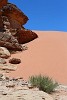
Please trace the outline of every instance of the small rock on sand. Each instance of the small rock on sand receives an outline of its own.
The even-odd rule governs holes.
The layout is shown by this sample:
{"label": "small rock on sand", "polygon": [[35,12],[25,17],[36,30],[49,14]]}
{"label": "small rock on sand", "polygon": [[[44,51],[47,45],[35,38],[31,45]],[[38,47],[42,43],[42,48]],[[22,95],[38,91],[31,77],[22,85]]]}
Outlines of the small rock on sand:
{"label": "small rock on sand", "polygon": [[13,64],[17,64],[21,63],[21,60],[16,58],[13,58],[9,60],[9,63]]}

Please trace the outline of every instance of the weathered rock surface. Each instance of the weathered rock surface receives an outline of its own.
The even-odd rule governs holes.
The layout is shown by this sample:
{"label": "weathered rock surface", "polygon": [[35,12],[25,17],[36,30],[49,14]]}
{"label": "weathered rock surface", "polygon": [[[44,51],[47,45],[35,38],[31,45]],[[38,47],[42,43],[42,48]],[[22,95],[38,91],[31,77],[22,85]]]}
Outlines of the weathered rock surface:
{"label": "weathered rock surface", "polygon": [[7,5],[7,1],[9,0],[0,0],[0,10],[3,6]]}
{"label": "weathered rock surface", "polygon": [[27,43],[39,37],[38,36],[36,33],[29,30],[27,30],[21,29],[23,30],[18,30],[15,36],[16,36],[19,43],[22,44]]}
{"label": "weathered rock surface", "polygon": [[[20,12],[22,11],[18,9],[16,5],[8,3],[5,7],[4,5],[2,11],[3,9],[3,15],[8,17],[9,20],[11,24],[12,29],[13,28],[20,28],[18,27],[17,26],[21,26],[27,22],[28,21],[28,17],[22,12]],[[16,26],[15,26],[15,25],[16,25]]]}
{"label": "weathered rock surface", "polygon": [[54,91],[51,95],[53,98],[53,100],[67,100],[67,86],[61,85],[60,85],[55,89],[55,93]]}
{"label": "weathered rock surface", "polygon": [[37,88],[35,88],[29,89],[28,86],[29,83],[23,80],[23,78],[13,78],[6,76],[4,75],[6,74],[0,74],[0,100],[67,100],[67,86],[61,85],[60,85],[54,90],[56,91],[50,94],[48,94],[42,91],[38,91],[40,90]]}
{"label": "weathered rock surface", "polygon": [[5,59],[1,58],[0,59],[0,64],[5,64],[6,63]]}
{"label": "weathered rock surface", "polygon": [[[0,57],[5,58],[9,58],[11,56],[9,51],[4,47],[0,47]],[[2,59],[1,59],[2,61],[4,60]]]}
{"label": "weathered rock surface", "polygon": [[48,94],[42,91],[38,91],[40,90],[38,88],[30,89],[27,87],[28,83],[27,85],[23,83],[27,83],[22,79],[18,80],[20,79],[10,79],[8,76],[8,81],[6,77],[7,76],[4,76],[0,78],[3,80],[0,80],[0,100],[53,100],[53,98]]}
{"label": "weathered rock surface", "polygon": [[18,67],[12,64],[0,64],[0,70],[11,71],[15,71],[17,68]]}
{"label": "weathered rock surface", "polygon": [[21,51],[22,50],[22,46],[18,43],[17,38],[16,40],[14,36],[13,38],[13,36],[9,34],[4,32],[5,33],[1,32],[0,33],[0,46],[2,46],[7,48],[11,50],[16,50],[17,52],[17,50]]}
{"label": "weathered rock surface", "polygon": [[13,64],[17,64],[21,63],[21,60],[16,58],[13,58],[9,60],[9,63]]}

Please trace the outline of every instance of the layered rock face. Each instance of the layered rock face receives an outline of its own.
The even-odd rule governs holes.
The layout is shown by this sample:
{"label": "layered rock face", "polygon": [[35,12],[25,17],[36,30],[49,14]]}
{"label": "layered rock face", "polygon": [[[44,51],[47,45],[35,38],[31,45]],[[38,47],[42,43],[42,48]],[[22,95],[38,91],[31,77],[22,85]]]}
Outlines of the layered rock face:
{"label": "layered rock face", "polygon": [[8,0],[0,0],[0,46],[3,46],[9,49],[14,50],[22,50],[22,48],[21,44],[23,44],[31,41],[38,37],[37,34],[29,30],[27,30],[22,26],[28,21],[28,17],[19,9],[18,9],[16,5],[9,3],[8,4]]}
{"label": "layered rock face", "polygon": [[[15,28],[13,29],[17,28],[21,28],[21,26],[27,22],[28,21],[28,17],[15,6],[15,5],[8,3],[7,5],[3,7],[3,15],[8,17],[9,20],[11,25],[11,28]],[[19,26],[20,26],[20,27],[16,27]]]}
{"label": "layered rock face", "polygon": [[16,34],[15,36],[16,36],[19,43],[22,44],[29,42],[33,40],[38,37],[36,33],[29,30],[21,29],[23,30],[19,30]]}
{"label": "layered rock face", "polygon": [[0,0],[0,10],[3,6],[7,5],[7,2],[9,1],[5,0]]}

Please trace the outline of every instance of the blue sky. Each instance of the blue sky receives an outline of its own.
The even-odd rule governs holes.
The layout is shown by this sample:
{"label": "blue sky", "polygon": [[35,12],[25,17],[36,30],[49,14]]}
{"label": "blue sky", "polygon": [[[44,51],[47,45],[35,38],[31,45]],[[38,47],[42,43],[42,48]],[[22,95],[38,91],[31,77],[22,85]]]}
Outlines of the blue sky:
{"label": "blue sky", "polygon": [[9,0],[9,2],[16,4],[29,18],[29,20],[26,25],[24,25],[25,28],[33,30],[45,30],[43,31],[47,30],[49,31],[51,30],[55,31],[53,30],[60,31],[67,31],[67,0]]}

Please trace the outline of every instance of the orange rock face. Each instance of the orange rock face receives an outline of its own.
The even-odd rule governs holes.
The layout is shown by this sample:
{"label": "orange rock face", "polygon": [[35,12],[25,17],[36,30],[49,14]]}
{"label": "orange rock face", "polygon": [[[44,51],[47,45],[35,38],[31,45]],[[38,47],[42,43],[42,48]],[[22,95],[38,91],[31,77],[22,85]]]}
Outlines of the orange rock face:
{"label": "orange rock face", "polygon": [[8,6],[4,6],[3,9],[3,15],[8,17],[9,20],[11,24],[11,28],[13,26],[14,28],[14,22],[20,25],[20,26],[24,24],[28,21],[28,17],[22,12],[14,5],[9,3],[9,4],[6,5]]}
{"label": "orange rock face", "polygon": [[22,44],[27,43],[37,38],[38,36],[36,33],[29,30],[26,30],[22,29],[24,30],[19,30],[15,36],[16,36],[19,43]]}
{"label": "orange rock face", "polygon": [[0,10],[3,6],[7,5],[7,1],[9,0],[0,0]]}

